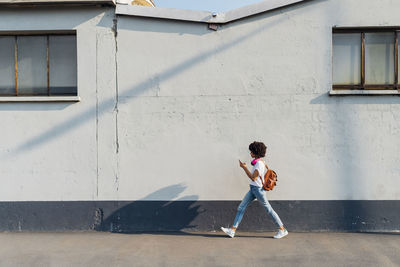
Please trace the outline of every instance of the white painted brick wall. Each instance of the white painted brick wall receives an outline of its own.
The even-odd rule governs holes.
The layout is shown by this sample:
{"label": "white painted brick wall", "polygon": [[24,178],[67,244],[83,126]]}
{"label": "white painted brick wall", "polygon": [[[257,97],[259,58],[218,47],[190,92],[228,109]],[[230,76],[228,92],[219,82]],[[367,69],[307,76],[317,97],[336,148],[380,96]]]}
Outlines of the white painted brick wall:
{"label": "white painted brick wall", "polygon": [[0,195],[2,201],[72,200],[240,200],[247,189],[248,180],[238,165],[238,159],[249,161],[248,144],[255,140],[264,141],[268,147],[267,163],[279,173],[278,188],[269,194],[269,199],[292,200],[340,200],[345,199],[400,200],[400,150],[399,146],[400,128],[400,99],[396,96],[364,96],[328,97],[331,86],[331,39],[333,26],[400,26],[400,2],[387,0],[377,1],[349,0],[317,0],[223,25],[216,32],[208,30],[206,24],[159,20],[119,16],[117,41],[111,30],[114,18],[112,9],[88,8],[71,8],[5,9],[0,11],[0,31],[76,29],[78,42],[78,90],[82,101],[74,104],[46,103],[0,103],[1,136],[0,153],[2,185]]}

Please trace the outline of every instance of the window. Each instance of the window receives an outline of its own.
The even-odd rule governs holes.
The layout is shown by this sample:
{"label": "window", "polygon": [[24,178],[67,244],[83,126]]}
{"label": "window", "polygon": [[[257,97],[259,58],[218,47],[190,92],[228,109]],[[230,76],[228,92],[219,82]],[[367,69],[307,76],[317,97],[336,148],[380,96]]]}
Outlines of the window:
{"label": "window", "polygon": [[399,90],[399,60],[398,56],[399,46],[399,38],[400,34],[399,29],[387,28],[352,29],[349,28],[345,29],[333,29],[333,89],[379,90]]}
{"label": "window", "polygon": [[24,34],[0,34],[0,96],[77,96],[77,58],[76,35],[71,33],[43,34],[36,34],[32,33]]}

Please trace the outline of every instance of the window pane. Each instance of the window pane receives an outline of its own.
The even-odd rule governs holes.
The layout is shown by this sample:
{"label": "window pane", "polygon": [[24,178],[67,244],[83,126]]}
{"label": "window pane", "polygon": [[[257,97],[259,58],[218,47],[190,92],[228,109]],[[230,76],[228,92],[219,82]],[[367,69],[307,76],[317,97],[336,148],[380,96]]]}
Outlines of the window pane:
{"label": "window pane", "polygon": [[18,49],[18,95],[47,95],[47,36],[21,36],[17,37]]}
{"label": "window pane", "polygon": [[15,95],[15,52],[14,54],[15,38],[13,37],[6,37],[2,36],[4,37],[0,37],[0,95]]}
{"label": "window pane", "polygon": [[349,85],[360,84],[361,80],[361,34],[358,33],[354,34],[333,34],[333,84],[338,84]]}
{"label": "window pane", "polygon": [[50,70],[50,95],[77,95],[77,63],[76,40],[76,36],[49,36],[49,48]]}
{"label": "window pane", "polygon": [[398,83],[400,83],[400,32],[397,32],[398,44]]}
{"label": "window pane", "polygon": [[394,84],[394,33],[393,32],[389,33],[365,33],[365,55],[366,59],[365,66],[366,84]]}

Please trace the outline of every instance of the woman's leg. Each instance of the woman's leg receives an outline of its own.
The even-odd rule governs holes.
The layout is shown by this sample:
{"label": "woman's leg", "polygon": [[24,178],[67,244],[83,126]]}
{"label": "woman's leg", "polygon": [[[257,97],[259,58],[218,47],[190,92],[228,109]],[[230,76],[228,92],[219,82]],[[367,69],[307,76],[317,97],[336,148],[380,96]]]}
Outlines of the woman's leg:
{"label": "woman's leg", "polygon": [[284,229],[283,226],[283,224],[278,215],[273,209],[266,197],[265,192],[262,188],[258,188],[258,187],[252,189],[254,194],[259,202],[261,203],[268,213],[269,214],[271,215],[275,224],[282,229]]}
{"label": "woman's leg", "polygon": [[254,193],[253,195],[251,188],[248,193],[247,193],[238,207],[236,216],[234,220],[233,227],[234,230],[238,227],[243,217],[245,211],[247,207],[255,198]]}

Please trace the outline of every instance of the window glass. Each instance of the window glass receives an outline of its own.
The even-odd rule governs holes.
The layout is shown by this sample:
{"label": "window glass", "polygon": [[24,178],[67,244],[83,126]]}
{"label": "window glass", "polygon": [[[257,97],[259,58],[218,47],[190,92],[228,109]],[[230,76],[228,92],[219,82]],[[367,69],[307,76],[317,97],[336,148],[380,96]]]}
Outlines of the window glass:
{"label": "window glass", "polygon": [[76,95],[77,79],[77,61],[76,40],[76,36],[67,35],[69,36],[50,36],[49,41],[50,85],[50,95]]}
{"label": "window glass", "polygon": [[47,82],[47,36],[17,36],[18,50],[18,95],[48,95]]}
{"label": "window glass", "polygon": [[15,37],[0,36],[0,95],[15,95],[15,54],[14,50],[15,44]]}
{"label": "window glass", "polygon": [[394,84],[394,45],[395,37],[393,31],[388,33],[365,33],[365,83],[374,85],[381,84]]}
{"label": "window glass", "polygon": [[361,83],[361,79],[360,75],[361,71],[361,33],[343,34],[337,33],[333,35],[333,84],[352,85]]}

